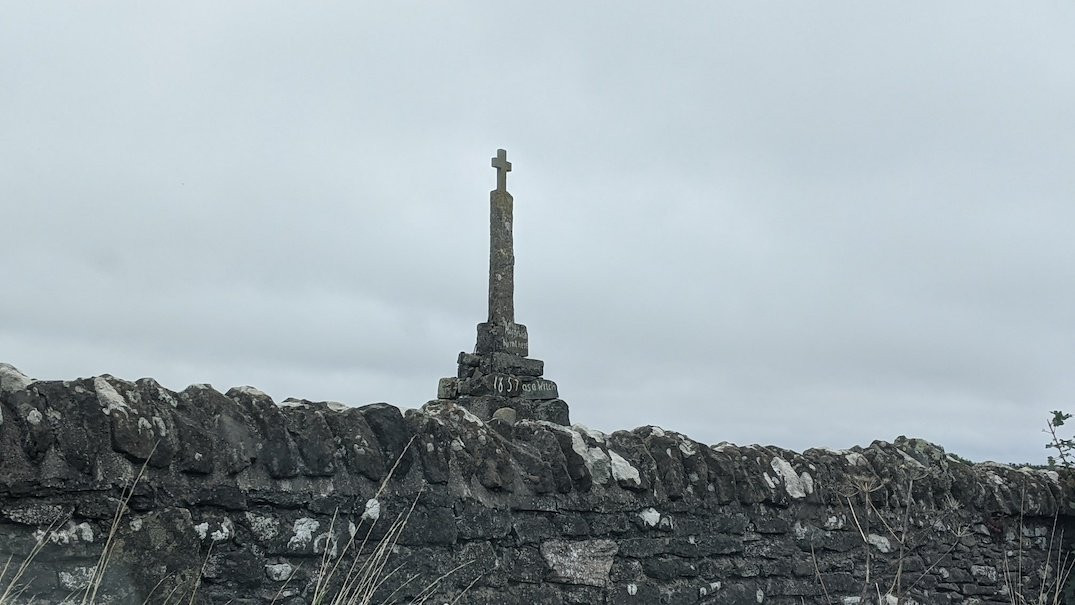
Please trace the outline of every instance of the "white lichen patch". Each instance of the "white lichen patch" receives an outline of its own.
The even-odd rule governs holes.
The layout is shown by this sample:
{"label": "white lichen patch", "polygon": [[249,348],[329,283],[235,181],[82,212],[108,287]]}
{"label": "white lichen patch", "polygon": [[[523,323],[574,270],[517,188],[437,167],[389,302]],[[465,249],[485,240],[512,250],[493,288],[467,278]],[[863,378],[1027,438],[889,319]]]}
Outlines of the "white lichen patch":
{"label": "white lichen patch", "polygon": [[260,540],[264,542],[270,541],[279,534],[279,522],[277,518],[258,515],[247,511],[244,515],[247,525],[252,533]]}
{"label": "white lichen patch", "polygon": [[326,406],[329,411],[336,412],[344,412],[352,408],[340,402],[332,401],[326,402]]}
{"label": "white lichen patch", "polygon": [[638,515],[645,525],[649,527],[656,527],[660,521],[661,517],[660,513],[653,508],[648,508],[639,512]]}
{"label": "white lichen patch", "polygon": [[9,519],[18,523],[29,525],[47,525],[57,522],[69,510],[59,505],[45,504],[33,504],[29,505],[0,509],[0,512]]}
{"label": "white lichen patch", "polygon": [[458,413],[462,416],[463,420],[471,423],[476,425],[483,426],[485,423],[478,417],[465,408],[458,406],[453,406]]}
{"label": "white lichen patch", "polygon": [[47,540],[55,544],[61,544],[65,545],[80,542],[92,543],[94,538],[92,529],[87,522],[83,522],[76,525],[73,521],[69,521],[64,528],[54,530],[46,534],[44,530],[36,530],[33,534],[34,538],[39,541]]}
{"label": "white lichen patch", "polygon": [[208,534],[209,524],[206,522],[204,522],[194,526],[194,530],[197,534],[201,540],[205,540]]}
{"label": "white lichen patch", "polygon": [[576,424],[571,427],[574,430],[583,433],[592,439],[600,443],[606,443],[607,439],[606,435],[602,432],[597,430],[591,429],[583,425]]}
{"label": "white lichen patch", "polygon": [[129,520],[129,526],[131,530],[136,532],[141,530],[143,526],[143,519],[136,517]]}
{"label": "white lichen patch", "polygon": [[1039,469],[1024,466],[1017,469],[1020,473],[1033,477],[1042,476],[1059,485],[1059,474],[1055,471],[1051,470]]}
{"label": "white lichen patch", "polygon": [[144,417],[139,417],[137,424],[140,433],[144,430],[144,431],[153,432],[153,426],[150,420]]}
{"label": "white lichen patch", "polygon": [[869,465],[868,461],[865,456],[858,452],[849,452],[845,454],[845,458],[851,466],[867,466]]}
{"label": "white lichen patch", "polygon": [[707,586],[703,586],[699,588],[699,596],[702,597],[706,596],[712,592],[715,592],[721,589],[723,582],[717,581],[715,582],[710,582]]}
{"label": "white lichen patch", "polygon": [[76,591],[84,589],[88,587],[94,578],[96,570],[96,566],[77,566],[70,570],[58,572],[58,577],[61,585],[67,590],[72,591]]}
{"label": "white lichen patch", "polygon": [[549,580],[570,584],[604,587],[608,585],[611,568],[619,547],[614,540],[598,540],[576,541],[550,540],[542,543],[540,548],[542,556],[551,572]]}
{"label": "white lichen patch", "polygon": [[158,416],[152,416],[152,422],[157,431],[161,437],[167,436],[167,428],[166,424],[162,418]]}
{"label": "white lichen patch", "polygon": [[777,484],[773,477],[772,477],[767,473],[763,471],[763,479],[766,483],[770,489],[775,489]]}
{"label": "white lichen patch", "polygon": [[365,504],[364,511],[361,518],[364,521],[378,521],[381,511],[381,506],[378,500],[374,499],[369,499]]}
{"label": "white lichen patch", "polygon": [[926,468],[923,464],[903,450],[897,449],[905,461],[910,465],[917,468]]}
{"label": "white lichen patch", "polygon": [[234,534],[234,526],[232,522],[229,518],[225,517],[220,524],[220,529],[213,531],[210,537],[214,542],[219,542],[229,540]]}
{"label": "white lichen patch", "polygon": [[174,396],[166,389],[154,381],[156,388],[159,400],[167,403],[173,408],[178,408],[178,402]]}
{"label": "white lichen patch", "polygon": [[271,402],[271,397],[262,391],[252,386],[246,385],[233,388],[235,391],[249,396],[254,398],[263,399],[269,399]]}
{"label": "white lichen patch", "polygon": [[301,400],[289,399],[278,404],[277,403],[278,407],[293,408],[305,408],[310,407]]}
{"label": "white lichen patch", "polygon": [[288,542],[288,548],[294,550],[300,550],[304,549],[312,543],[314,533],[320,527],[320,523],[314,519],[305,517],[296,520],[293,526],[293,535]]}
{"label": "white lichen patch", "polygon": [[756,592],[756,600],[759,604],[764,602],[765,595],[763,590],[759,589]]}
{"label": "white lichen patch", "polygon": [[812,479],[808,474],[804,472],[802,477],[797,475],[792,465],[781,457],[778,456],[773,458],[770,464],[775,473],[783,480],[786,491],[791,498],[798,499],[804,498],[813,491],[813,484]]}
{"label": "white lichen patch", "polygon": [[626,590],[629,596],[634,596],[637,594],[638,588],[637,584],[631,583],[626,586]]}
{"label": "white lichen patch", "polygon": [[793,533],[796,538],[801,540],[807,536],[808,532],[808,528],[801,523],[800,521],[796,521],[792,528]]}
{"label": "white lichen patch", "polygon": [[313,552],[316,554],[326,554],[334,560],[338,557],[337,541],[333,535],[329,532],[324,532],[315,537],[313,543]]}
{"label": "white lichen patch", "polygon": [[875,547],[882,553],[889,553],[893,550],[891,544],[888,538],[880,535],[871,533],[867,537],[867,542]]}
{"label": "white lichen patch", "polygon": [[996,568],[991,566],[977,565],[971,565],[971,574],[976,578],[980,580],[984,580],[990,583],[995,583],[998,578],[998,573]]}
{"label": "white lichen patch", "polygon": [[265,566],[266,576],[270,579],[274,581],[280,582],[288,580],[291,576],[294,570],[293,566],[285,562],[286,563],[272,564],[268,564]]}
{"label": "white lichen patch", "polygon": [[681,439],[679,444],[679,448],[681,452],[685,457],[689,457],[694,456],[697,452],[697,450],[694,443],[690,441],[685,439]]}
{"label": "white lichen patch", "polygon": [[35,381],[26,376],[12,365],[5,363],[0,363],[0,392],[7,392],[9,393],[25,389]]}
{"label": "white lichen patch", "polygon": [[608,452],[611,462],[611,469],[613,478],[619,482],[625,482],[638,487],[641,483],[639,471],[625,459],[613,450],[609,449]]}
{"label": "white lichen patch", "polygon": [[846,526],[847,519],[845,515],[841,514],[839,515],[830,515],[826,520],[823,527],[828,530],[839,530]]}
{"label": "white lichen patch", "polygon": [[35,426],[40,424],[43,419],[41,412],[36,409],[31,409],[26,416],[26,421],[30,424]]}
{"label": "white lichen patch", "polygon": [[94,377],[94,386],[101,409],[105,415],[110,415],[114,412],[121,412],[126,416],[132,411],[125,400],[108,381],[101,377]]}
{"label": "white lichen patch", "polygon": [[573,450],[582,458],[584,463],[589,470],[594,483],[602,485],[608,484],[612,476],[611,461],[608,453],[600,447],[591,447],[587,445],[580,432],[570,429]]}

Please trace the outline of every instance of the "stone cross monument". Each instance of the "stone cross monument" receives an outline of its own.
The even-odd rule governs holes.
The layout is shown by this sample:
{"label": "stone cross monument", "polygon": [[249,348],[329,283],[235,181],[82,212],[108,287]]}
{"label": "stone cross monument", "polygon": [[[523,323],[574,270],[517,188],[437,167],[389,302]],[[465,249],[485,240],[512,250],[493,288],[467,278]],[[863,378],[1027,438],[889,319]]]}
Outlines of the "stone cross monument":
{"label": "stone cross monument", "polygon": [[497,172],[497,188],[490,193],[490,245],[488,311],[487,321],[477,325],[477,342],[473,353],[459,353],[457,377],[440,379],[437,399],[454,400],[485,421],[494,418],[510,423],[517,419],[536,419],[569,424],[568,404],[558,398],[558,390],[555,383],[542,377],[544,364],[541,360],[529,359],[528,334],[526,326],[514,322],[514,300],[513,198],[507,191],[507,174],[513,168],[502,148],[490,162]]}

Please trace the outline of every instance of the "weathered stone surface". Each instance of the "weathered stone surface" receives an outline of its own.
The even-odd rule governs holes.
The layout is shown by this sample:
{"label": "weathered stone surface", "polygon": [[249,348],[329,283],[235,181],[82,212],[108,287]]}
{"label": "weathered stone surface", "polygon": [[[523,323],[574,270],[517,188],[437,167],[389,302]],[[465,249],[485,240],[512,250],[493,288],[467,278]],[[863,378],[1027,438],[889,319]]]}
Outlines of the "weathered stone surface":
{"label": "weathered stone surface", "polygon": [[[514,323],[514,258],[512,225],[513,221],[513,197],[505,190],[499,189],[490,193],[490,232],[489,297],[488,322],[495,325]],[[526,352],[518,353],[525,356]]]}
{"label": "weathered stone surface", "polygon": [[459,395],[459,378],[441,378],[438,385],[437,399],[456,399]]}
{"label": "weathered stone surface", "polygon": [[540,377],[544,370],[544,361],[501,352],[494,352],[481,358],[482,362],[478,365],[487,373],[505,373],[517,376],[525,376]]}
{"label": "weathered stone surface", "polygon": [[504,407],[496,410],[493,414],[493,420],[499,420],[505,423],[509,426],[514,425],[517,419],[517,412],[512,408],[508,407]]}
{"label": "weathered stone surface", "polygon": [[557,424],[566,426],[570,425],[569,407],[567,403],[560,399],[552,399],[535,402],[531,414],[534,419],[550,422]]}
{"label": "weathered stone surface", "polygon": [[527,399],[544,400],[552,400],[558,398],[558,391],[557,386],[553,381],[545,379],[538,379],[529,381],[523,381],[520,387],[522,397]]}
{"label": "weathered stone surface", "polygon": [[602,587],[607,586],[613,560],[619,548],[615,541],[602,539],[579,541],[549,540],[541,545],[541,552],[550,571],[548,581]]}
{"label": "weathered stone surface", "polygon": [[523,383],[519,378],[506,374],[493,374],[474,378],[464,381],[460,385],[460,393],[465,395],[478,396],[488,395],[507,398],[521,396]]}
{"label": "weathered stone surface", "polygon": [[0,392],[7,393],[25,390],[34,381],[21,372],[12,365],[5,363],[0,363]]}
{"label": "weathered stone surface", "polygon": [[515,356],[526,357],[529,353],[527,329],[525,325],[514,323],[501,324],[491,323],[479,323],[477,327],[477,342],[475,350],[478,354],[489,354],[500,352]]}
{"label": "weathered stone surface", "polygon": [[384,403],[357,408],[299,399],[278,403],[247,386],[220,393],[205,385],[174,393],[149,380],[131,382],[104,376],[67,382],[8,379],[0,397],[0,560],[21,561],[42,535],[47,542],[27,575],[39,602],[57,602],[86,584],[125,489],[145,466],[121,523],[101,602],[141,603],[159,581],[166,592],[201,581],[197,603],[268,604],[287,581],[281,603],[309,603],[322,554],[343,551],[352,534],[372,547],[385,537],[395,519],[407,521],[391,560],[401,571],[383,585],[379,601],[398,588],[397,599],[411,598],[443,574],[434,592],[439,602],[451,602],[473,581],[477,581],[459,603],[758,603],[822,603],[819,574],[835,603],[861,596],[868,556],[871,581],[887,587],[900,573],[900,597],[925,604],[1007,601],[1007,570],[1021,561],[1025,597],[1036,595],[1047,558],[1072,547],[1075,473],[961,462],[931,443],[905,438],[839,451],[816,449],[801,453],[756,446],[706,446],[672,431],[649,427],[609,434],[534,418],[534,406],[553,402],[488,398],[489,406],[515,402],[513,424],[500,412],[496,428],[452,401],[435,401],[405,414]]}

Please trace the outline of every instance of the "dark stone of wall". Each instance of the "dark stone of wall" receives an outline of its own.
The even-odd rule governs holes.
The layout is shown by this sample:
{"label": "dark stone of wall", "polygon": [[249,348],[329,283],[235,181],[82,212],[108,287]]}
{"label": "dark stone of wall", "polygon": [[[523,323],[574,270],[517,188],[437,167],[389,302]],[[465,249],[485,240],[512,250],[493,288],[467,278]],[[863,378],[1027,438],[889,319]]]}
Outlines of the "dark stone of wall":
{"label": "dark stone of wall", "polygon": [[[355,408],[305,401],[274,402],[253,388],[238,388],[223,394],[201,384],[173,393],[150,379],[128,382],[108,376],[63,382],[31,381],[0,364],[0,560],[22,561],[41,538],[45,543],[22,577],[28,587],[15,602],[61,603],[91,579],[127,486],[134,485],[126,511],[118,522],[97,603],[171,602],[197,585],[197,603],[310,603],[325,560],[342,554],[342,571],[384,542],[394,542],[375,603],[394,592],[396,602],[409,602],[432,584],[433,602],[478,604],[613,603],[832,603],[881,602],[1008,603],[1011,588],[1033,600],[1045,579],[1055,577],[1057,551],[1067,552],[1073,531],[1074,474],[962,462],[931,443],[905,438],[840,452],[818,449],[797,453],[773,447],[708,446],[651,426],[609,435],[540,421],[524,421],[495,430],[452,402],[434,402],[405,413],[384,403]],[[392,524],[410,511],[404,527]]]}

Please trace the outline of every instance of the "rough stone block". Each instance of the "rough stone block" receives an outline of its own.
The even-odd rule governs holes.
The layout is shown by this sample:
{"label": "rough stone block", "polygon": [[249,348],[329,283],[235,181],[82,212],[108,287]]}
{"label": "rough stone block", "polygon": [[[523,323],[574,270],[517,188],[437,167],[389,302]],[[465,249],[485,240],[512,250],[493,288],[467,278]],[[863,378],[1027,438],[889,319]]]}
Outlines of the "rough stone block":
{"label": "rough stone block", "polygon": [[549,400],[558,398],[558,391],[556,383],[550,380],[544,379],[539,379],[531,381],[524,381],[521,385],[521,396],[527,399],[538,400]]}
{"label": "rough stone block", "polygon": [[544,369],[544,362],[541,360],[529,358],[513,354],[501,352],[493,352],[485,358],[490,373],[505,373],[520,376],[527,376],[540,377]]}
{"label": "rough stone block", "polygon": [[500,397],[488,395],[482,396],[462,396],[457,400],[459,405],[463,407],[482,420],[489,420],[495,410],[504,407],[511,406],[510,400],[504,397]]}
{"label": "rough stone block", "polygon": [[517,397],[523,395],[523,382],[519,378],[506,374],[491,374],[463,381],[460,388],[460,392],[469,395],[477,396],[490,395],[505,397]]}
{"label": "rough stone block", "polygon": [[517,420],[517,412],[512,407],[503,407],[496,410],[493,415],[493,418],[503,421],[509,426],[514,425]]}
{"label": "rough stone block", "polygon": [[535,419],[542,420],[566,426],[571,426],[568,403],[560,399],[552,399],[538,402],[534,407],[533,414]]}
{"label": "rough stone block", "polygon": [[479,355],[465,352],[460,352],[457,359],[457,363],[461,366],[478,367],[480,364],[483,357]]}
{"label": "rough stone block", "polygon": [[555,582],[601,587],[607,586],[614,557],[618,551],[617,543],[612,540],[599,539],[601,540],[575,541],[549,540],[541,545],[541,553],[551,571],[548,580]]}
{"label": "rough stone block", "polygon": [[477,333],[476,354],[487,354],[495,352],[502,352],[523,357],[528,356],[528,335],[526,325],[511,323],[504,325],[498,325],[487,323],[482,323],[477,325]]}
{"label": "rough stone block", "polygon": [[438,385],[437,399],[456,399],[459,395],[459,379],[455,378],[440,378]]}

